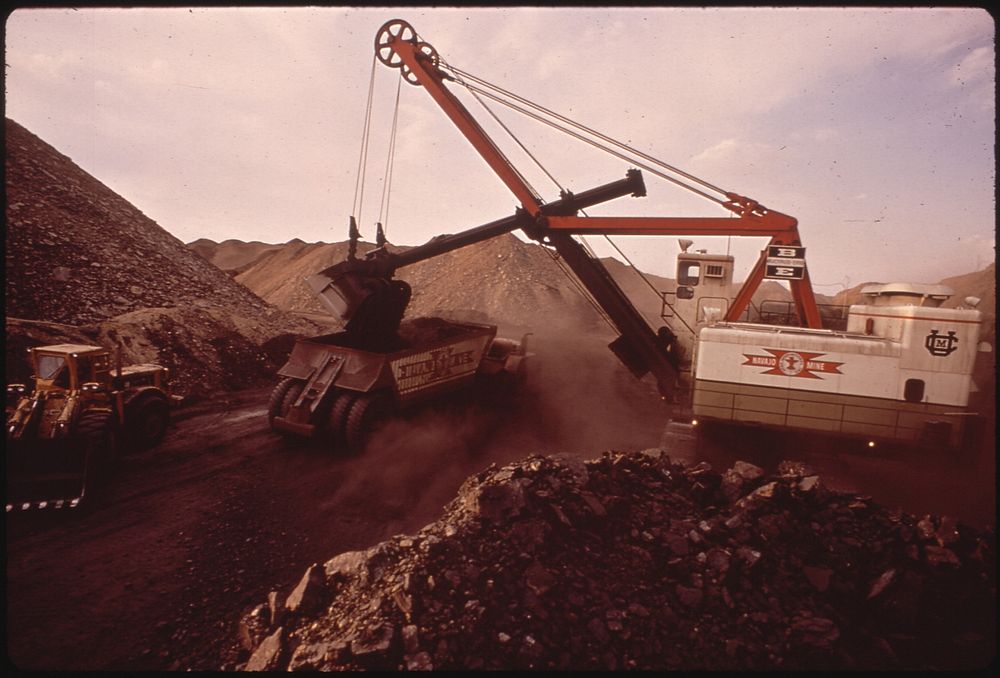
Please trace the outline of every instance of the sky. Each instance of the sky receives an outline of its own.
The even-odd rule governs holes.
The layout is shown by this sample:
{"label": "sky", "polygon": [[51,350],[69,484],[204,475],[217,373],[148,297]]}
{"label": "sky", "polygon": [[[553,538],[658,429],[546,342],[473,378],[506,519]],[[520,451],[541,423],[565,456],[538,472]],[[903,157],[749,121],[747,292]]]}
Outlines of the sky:
{"label": "sky", "polygon": [[[285,7],[16,9],[5,25],[5,115],[40,137],[180,239],[334,242],[346,239],[349,216],[357,216],[364,240],[374,240],[374,222],[383,220],[391,243],[412,245],[511,215],[518,202],[422,88],[404,83],[400,91],[391,175],[386,173],[399,72],[373,60],[376,33],[390,19],[404,19],[445,63],[530,100],[711,184],[796,218],[815,290],[828,295],[866,281],[932,282],[984,268],[995,258],[995,30],[992,15],[979,8],[925,8],[417,7]],[[620,179],[632,165],[498,106],[490,107],[547,172],[543,174],[463,89],[452,88],[546,202],[557,199],[561,187],[575,192]],[[647,198],[623,198],[586,210],[589,215],[654,216],[727,216],[723,207],[645,172]],[[643,271],[673,277],[677,237],[614,237],[615,244]],[[738,279],[752,266],[766,238],[701,238],[693,246],[736,256]],[[366,118],[371,110],[365,169],[360,172]],[[599,236],[587,239],[599,255],[612,253]]]}

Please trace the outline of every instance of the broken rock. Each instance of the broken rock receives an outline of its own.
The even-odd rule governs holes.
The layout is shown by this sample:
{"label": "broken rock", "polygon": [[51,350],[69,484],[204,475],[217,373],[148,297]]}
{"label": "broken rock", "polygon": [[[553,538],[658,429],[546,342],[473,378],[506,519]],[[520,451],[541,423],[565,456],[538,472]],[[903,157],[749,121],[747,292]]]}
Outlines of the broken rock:
{"label": "broken rock", "polygon": [[[883,509],[868,498],[829,489],[820,495],[801,484],[813,475],[789,472],[755,478],[756,488],[732,503],[726,499],[722,474],[703,464],[693,468],[642,453],[608,453],[586,463],[586,474],[574,473],[559,462],[536,456],[468,478],[440,518],[411,536],[397,536],[370,549],[330,558],[323,570],[335,595],[326,606],[285,618],[290,658],[257,648],[253,664],[317,670],[403,669],[466,670],[606,670],[611,667],[641,670],[966,669],[987,665],[995,651],[995,538],[992,533],[955,525],[960,538],[940,546],[954,531],[943,521],[920,519]],[[730,477],[757,476],[746,465]]]}
{"label": "broken rock", "polygon": [[280,669],[284,645],[283,641],[284,629],[279,627],[258,646],[251,656],[246,666],[246,671],[271,671]]}
{"label": "broken rock", "polygon": [[317,564],[313,564],[306,571],[299,583],[289,595],[285,603],[285,608],[289,613],[298,614],[311,612],[320,607],[325,591],[324,570]]}

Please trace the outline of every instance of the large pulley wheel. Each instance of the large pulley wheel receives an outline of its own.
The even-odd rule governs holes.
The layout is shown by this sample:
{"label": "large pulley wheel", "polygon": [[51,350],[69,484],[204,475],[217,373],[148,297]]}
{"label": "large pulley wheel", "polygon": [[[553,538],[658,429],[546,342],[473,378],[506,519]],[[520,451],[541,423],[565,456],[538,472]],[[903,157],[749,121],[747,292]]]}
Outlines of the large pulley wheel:
{"label": "large pulley wheel", "polygon": [[399,69],[402,65],[402,61],[392,45],[397,41],[415,41],[416,33],[410,24],[403,20],[394,19],[385,23],[376,34],[375,45],[376,56],[384,65]]}
{"label": "large pulley wheel", "polygon": [[345,427],[345,441],[350,452],[357,453],[363,450],[369,437],[384,420],[390,409],[390,401],[383,395],[366,395],[358,398],[353,402],[347,416]]}
{"label": "large pulley wheel", "polygon": [[403,78],[410,84],[419,86],[420,82],[409,66],[405,64],[393,45],[403,42],[413,43],[419,59],[430,61],[431,66],[437,69],[440,59],[434,47],[427,43],[418,40],[415,32],[410,24],[402,20],[391,20],[383,25],[377,33],[375,43],[375,49],[377,57],[384,65],[400,69]]}
{"label": "large pulley wheel", "polygon": [[[439,63],[439,57],[436,51],[429,43],[419,42],[415,45],[418,53],[418,58],[429,61],[432,67],[436,69]],[[401,74],[405,81],[412,85],[421,86],[419,80],[409,67],[404,64],[401,69]]]}

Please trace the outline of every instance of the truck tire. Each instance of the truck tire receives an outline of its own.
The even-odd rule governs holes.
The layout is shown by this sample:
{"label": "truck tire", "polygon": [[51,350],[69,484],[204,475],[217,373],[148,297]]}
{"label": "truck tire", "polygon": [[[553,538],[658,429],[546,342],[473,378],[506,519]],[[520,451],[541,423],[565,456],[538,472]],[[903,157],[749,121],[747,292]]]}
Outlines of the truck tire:
{"label": "truck tire", "polygon": [[383,395],[366,395],[357,398],[351,406],[346,420],[345,431],[345,439],[347,450],[351,453],[358,453],[362,451],[370,435],[389,412],[389,400]]}
{"label": "truck tire", "polygon": [[329,414],[328,425],[329,440],[334,452],[344,449],[346,445],[345,435],[347,418],[352,406],[358,397],[353,393],[344,391],[338,394],[334,400]]}
{"label": "truck tire", "polygon": [[275,417],[284,415],[288,408],[284,406],[285,397],[298,380],[288,377],[280,381],[273,390],[269,398],[267,414],[268,418],[268,424],[272,425]]}
{"label": "truck tire", "polygon": [[166,435],[170,420],[169,404],[162,395],[152,395],[144,398],[130,407],[127,416],[126,424],[129,435],[129,449],[145,449],[160,443]]}
{"label": "truck tire", "polygon": [[280,416],[286,416],[292,406],[301,394],[305,384],[300,380],[294,380],[292,384],[285,394],[280,407]]}
{"label": "truck tire", "polygon": [[287,440],[293,440],[300,437],[283,429],[276,429],[273,423],[275,417],[286,417],[291,407],[301,394],[304,387],[304,381],[290,378],[279,383],[271,394],[268,411],[268,419],[270,427]]}

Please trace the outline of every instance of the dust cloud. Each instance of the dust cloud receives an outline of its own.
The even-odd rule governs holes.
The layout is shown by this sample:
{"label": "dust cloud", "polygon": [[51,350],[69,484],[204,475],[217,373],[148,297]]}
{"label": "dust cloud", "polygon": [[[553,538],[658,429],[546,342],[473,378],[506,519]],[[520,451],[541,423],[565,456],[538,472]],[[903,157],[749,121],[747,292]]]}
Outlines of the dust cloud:
{"label": "dust cloud", "polygon": [[[363,523],[378,532],[357,536],[368,545],[401,533],[413,533],[439,517],[464,480],[494,464],[504,465],[535,454],[595,459],[608,450],[637,451],[660,446],[670,410],[649,378],[638,380],[621,365],[607,347],[609,337],[595,334],[564,332],[528,336],[527,380],[517,393],[498,401],[475,390],[403,413],[391,419],[372,435],[366,450],[357,456],[325,458],[332,468],[315,471],[328,479],[310,481],[319,514]],[[704,459],[717,469],[727,468],[738,459],[771,468],[781,459],[805,462],[833,488],[867,493],[885,505],[898,505],[914,512],[940,511],[979,524],[994,523],[995,494],[985,481],[993,482],[995,467],[986,468],[980,459],[953,463],[911,458],[881,459],[840,448],[791,441],[779,446],[774,436],[741,435],[725,443],[725,449],[692,453],[692,458],[677,458],[687,464]],[[501,331],[501,336],[520,338],[524,332]],[[365,513],[353,519],[352,512]]]}
{"label": "dust cloud", "polygon": [[577,454],[592,458],[606,450],[633,451],[658,446],[670,413],[669,407],[660,397],[651,376],[638,380],[620,363],[607,346],[609,338],[598,334],[566,335],[542,335],[534,339],[528,349],[532,355],[522,407],[527,409],[521,423],[538,432],[551,453]]}
{"label": "dust cloud", "polygon": [[477,391],[405,413],[386,422],[371,437],[364,453],[342,461],[340,483],[318,506],[321,511],[355,504],[376,505],[382,521],[379,535],[372,535],[373,540],[415,531],[438,518],[444,505],[454,497],[462,481],[494,464],[502,465],[536,454],[564,454],[592,460],[606,450],[633,451],[658,446],[668,414],[653,385],[635,379],[616,359],[601,336],[531,335],[526,380],[517,392],[502,400]]}

